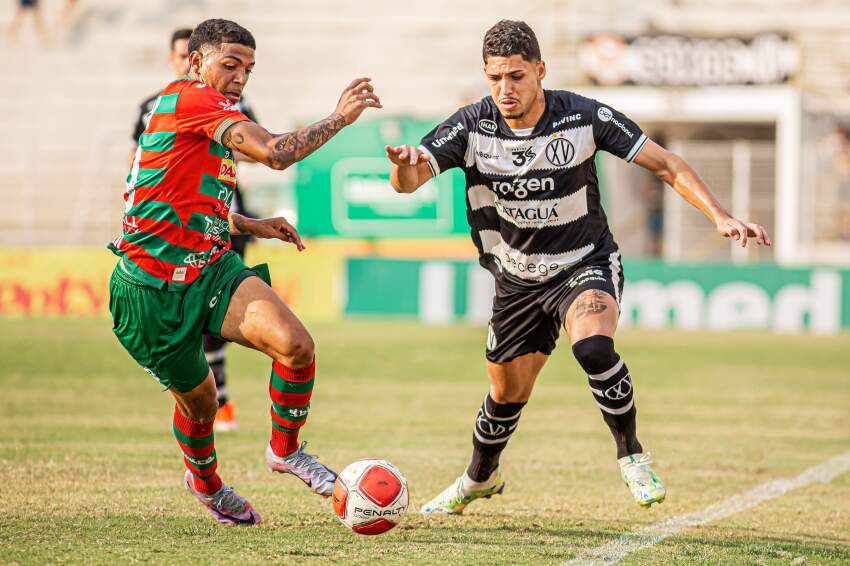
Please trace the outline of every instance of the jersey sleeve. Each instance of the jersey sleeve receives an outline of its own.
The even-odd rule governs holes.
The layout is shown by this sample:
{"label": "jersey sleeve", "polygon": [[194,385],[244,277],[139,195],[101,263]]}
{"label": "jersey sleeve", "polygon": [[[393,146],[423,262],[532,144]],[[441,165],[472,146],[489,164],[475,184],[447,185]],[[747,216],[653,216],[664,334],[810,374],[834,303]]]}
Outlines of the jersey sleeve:
{"label": "jersey sleeve", "polygon": [[464,165],[468,143],[469,129],[469,122],[463,109],[461,109],[443,122],[438,125],[422,138],[419,149],[431,158],[428,163],[435,177],[445,170]]}
{"label": "jersey sleeve", "polygon": [[177,132],[186,132],[206,137],[221,143],[221,139],[226,130],[232,125],[250,119],[241,112],[220,93],[214,89],[202,83],[194,83],[186,88],[180,95],[176,112]]}
{"label": "jersey sleeve", "polygon": [[594,138],[597,148],[608,152],[629,162],[633,161],[648,139],[639,126],[624,114],[610,107],[594,101],[594,113],[592,121]]}

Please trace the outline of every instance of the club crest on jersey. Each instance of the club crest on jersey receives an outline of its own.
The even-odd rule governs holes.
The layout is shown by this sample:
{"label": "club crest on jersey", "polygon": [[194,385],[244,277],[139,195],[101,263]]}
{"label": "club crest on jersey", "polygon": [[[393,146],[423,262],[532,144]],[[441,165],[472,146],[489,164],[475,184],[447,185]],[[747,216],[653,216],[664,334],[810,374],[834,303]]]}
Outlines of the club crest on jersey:
{"label": "club crest on jersey", "polygon": [[[205,253],[199,252],[194,252],[189,254],[184,258],[183,263],[191,267],[200,268],[204,266],[208,263],[208,257]],[[214,251],[217,248],[213,248]]]}
{"label": "club crest on jersey", "polygon": [[483,132],[491,135],[495,133],[497,129],[497,125],[494,121],[487,119],[481,119],[478,123],[478,128]]}
{"label": "club crest on jersey", "polygon": [[572,143],[565,138],[564,134],[559,134],[547,144],[545,151],[546,157],[551,164],[557,166],[566,166],[572,161],[575,156],[575,149]]}
{"label": "club crest on jersey", "polygon": [[220,167],[218,178],[219,180],[226,181],[232,183],[236,183],[236,172],[235,163],[233,159],[228,158],[224,158],[221,162]]}

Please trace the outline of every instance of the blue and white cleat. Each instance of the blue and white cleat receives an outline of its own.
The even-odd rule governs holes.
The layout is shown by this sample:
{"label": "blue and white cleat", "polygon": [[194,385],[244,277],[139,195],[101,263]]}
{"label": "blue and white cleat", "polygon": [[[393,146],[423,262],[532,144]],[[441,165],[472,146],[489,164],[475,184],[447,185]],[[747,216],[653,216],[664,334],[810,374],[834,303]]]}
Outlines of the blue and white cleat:
{"label": "blue and white cleat", "polygon": [[465,474],[459,477],[441,493],[423,506],[420,512],[425,515],[434,514],[441,514],[460,515],[466,506],[476,499],[484,498],[488,499],[495,495],[502,495],[506,485],[497,469],[487,483],[491,484],[480,489],[469,489],[464,486],[464,478]]}
{"label": "blue and white cleat", "polygon": [[224,486],[214,494],[210,495],[204,494],[194,489],[191,472],[187,469],[184,476],[184,484],[188,491],[194,495],[208,510],[218,522],[223,524],[251,526],[260,524],[262,520],[260,516],[247,500],[234,491],[230,486]]}
{"label": "blue and white cleat", "polygon": [[638,504],[642,507],[649,508],[652,504],[663,502],[666,496],[666,487],[651,468],[652,459],[649,452],[630,455],[618,460],[620,466],[622,479],[630,490]]}

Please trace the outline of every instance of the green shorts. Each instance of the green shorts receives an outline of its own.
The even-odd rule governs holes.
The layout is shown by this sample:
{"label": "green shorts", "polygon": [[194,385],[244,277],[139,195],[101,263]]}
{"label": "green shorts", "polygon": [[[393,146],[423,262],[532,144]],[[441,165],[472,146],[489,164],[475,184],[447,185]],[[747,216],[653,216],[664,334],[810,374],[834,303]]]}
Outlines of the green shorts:
{"label": "green shorts", "polygon": [[119,341],[142,368],[167,388],[173,388],[179,392],[188,392],[198,386],[208,376],[209,368],[203,350],[203,334],[210,334],[220,337],[221,328],[232,296],[241,282],[248,277],[258,276],[270,285],[267,265],[261,265],[248,269],[236,253],[229,251],[205,269],[201,276],[183,289],[176,290],[158,289],[139,281],[127,272],[120,261],[113,271],[110,282],[110,309],[113,319],[113,330]]}

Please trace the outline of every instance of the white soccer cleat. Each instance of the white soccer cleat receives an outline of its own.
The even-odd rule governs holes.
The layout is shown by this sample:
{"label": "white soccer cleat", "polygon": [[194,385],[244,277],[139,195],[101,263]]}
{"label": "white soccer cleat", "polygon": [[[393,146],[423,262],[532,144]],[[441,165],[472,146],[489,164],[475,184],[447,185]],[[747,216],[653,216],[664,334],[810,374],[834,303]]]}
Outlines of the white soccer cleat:
{"label": "white soccer cleat", "polygon": [[642,507],[649,508],[652,504],[663,502],[666,496],[666,487],[651,468],[652,459],[649,452],[630,455],[618,460],[621,470],[622,479],[630,490],[638,504]]}
{"label": "white soccer cleat", "polygon": [[497,469],[491,476],[489,484],[479,489],[469,489],[464,486],[464,478],[465,474],[459,477],[441,493],[423,506],[420,512],[425,515],[432,514],[441,514],[460,515],[466,506],[476,499],[485,498],[489,499],[494,495],[499,495],[503,493],[506,483]]}

